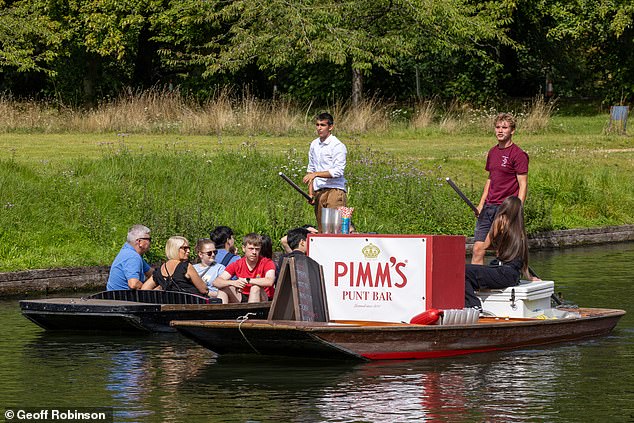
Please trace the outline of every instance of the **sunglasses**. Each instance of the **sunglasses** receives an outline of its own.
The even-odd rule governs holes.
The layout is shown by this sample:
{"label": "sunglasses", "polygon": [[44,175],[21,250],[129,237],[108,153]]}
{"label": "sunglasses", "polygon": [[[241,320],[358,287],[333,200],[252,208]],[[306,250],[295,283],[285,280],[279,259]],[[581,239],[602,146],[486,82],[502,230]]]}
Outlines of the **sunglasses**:
{"label": "sunglasses", "polygon": [[192,249],[188,246],[182,246],[179,248],[185,251],[188,251]]}
{"label": "sunglasses", "polygon": [[212,250],[205,252],[201,252],[201,254],[204,254],[208,256],[208,257],[212,257],[212,256],[217,254],[217,250]]}
{"label": "sunglasses", "polygon": [[137,238],[137,240],[146,240],[150,242],[151,242],[152,238],[150,237],[145,237],[141,238]]}

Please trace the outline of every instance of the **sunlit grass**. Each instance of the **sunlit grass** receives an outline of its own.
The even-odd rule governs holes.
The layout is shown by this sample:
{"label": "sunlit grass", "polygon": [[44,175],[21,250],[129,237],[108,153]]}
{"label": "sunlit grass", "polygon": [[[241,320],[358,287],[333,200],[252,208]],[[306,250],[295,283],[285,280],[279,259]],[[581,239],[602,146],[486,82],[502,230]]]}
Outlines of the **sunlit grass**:
{"label": "sunlit grass", "polygon": [[[129,225],[140,222],[153,228],[155,243],[149,259],[157,260],[162,254],[162,245],[169,236],[181,234],[193,240],[206,235],[213,226],[221,224],[233,227],[239,236],[252,231],[267,233],[276,241],[289,228],[314,221],[312,208],[276,175],[281,170],[299,183],[305,171],[307,139],[299,149],[287,144],[261,148],[259,144],[246,142],[216,150],[191,147],[190,143],[165,143],[141,150],[128,147],[125,137],[120,143],[95,153],[94,157],[79,157],[47,162],[3,158],[0,165],[0,270],[103,264],[108,264],[121,246]],[[387,141],[372,143],[361,140],[349,142],[349,160],[347,169],[350,187],[349,200],[355,208],[355,222],[359,231],[385,233],[470,234],[475,220],[470,211],[443,181],[449,175],[475,202],[479,198],[486,175],[483,169],[485,151],[491,140],[472,142],[465,148],[454,140],[446,147],[447,140],[432,139],[419,145],[420,158],[384,149]],[[573,149],[545,147],[526,142],[532,159],[526,215],[529,231],[634,223],[633,152],[601,153],[586,147]],[[57,150],[51,143],[49,153]]]}
{"label": "sunlit grass", "polygon": [[[132,94],[92,111],[74,111],[39,103],[0,101],[0,187],[0,270],[109,264],[124,241],[127,228],[137,222],[153,228],[155,242],[149,259],[156,260],[161,256],[166,238],[179,233],[195,241],[216,225],[230,225],[239,236],[252,231],[267,233],[277,241],[289,227],[314,222],[312,208],[276,175],[281,170],[299,183],[306,169],[308,144],[314,138],[312,112],[284,100],[265,102],[246,95],[237,99],[230,91],[219,91],[213,99],[201,104],[159,93]],[[450,234],[472,235],[474,220],[472,213],[443,181],[449,175],[475,203],[479,200],[487,175],[483,168],[487,151],[495,142],[492,132],[493,108],[474,109],[462,104],[442,105],[432,102],[423,103],[410,111],[372,100],[353,110],[346,103],[334,104],[336,135],[346,143],[349,153],[346,173],[350,187],[349,198],[357,228],[363,232]],[[630,137],[603,134],[607,115],[576,117],[561,115],[542,115],[542,128],[528,128],[529,114],[515,111],[520,119],[514,140],[530,154],[529,195],[525,208],[529,232],[546,230],[634,223],[634,152]]]}

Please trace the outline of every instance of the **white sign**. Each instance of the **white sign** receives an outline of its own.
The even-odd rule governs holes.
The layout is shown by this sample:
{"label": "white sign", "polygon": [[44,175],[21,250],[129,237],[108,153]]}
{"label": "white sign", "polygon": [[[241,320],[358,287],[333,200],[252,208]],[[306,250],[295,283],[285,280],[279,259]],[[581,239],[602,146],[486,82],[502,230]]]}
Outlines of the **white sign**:
{"label": "white sign", "polygon": [[308,255],[323,266],[325,288],[330,319],[390,322],[409,322],[412,317],[426,310],[426,261],[427,241],[424,236],[378,235],[310,235],[309,241]]}

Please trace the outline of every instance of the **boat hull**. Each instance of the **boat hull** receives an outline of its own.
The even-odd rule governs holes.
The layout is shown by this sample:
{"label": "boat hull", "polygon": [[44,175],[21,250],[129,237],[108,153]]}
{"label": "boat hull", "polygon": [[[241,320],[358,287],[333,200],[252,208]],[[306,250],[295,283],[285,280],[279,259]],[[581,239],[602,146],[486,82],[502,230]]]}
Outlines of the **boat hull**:
{"label": "boat hull", "polygon": [[526,319],[503,319],[483,318],[479,323],[466,325],[430,326],[399,324],[385,324],[362,322],[352,323],[328,323],[285,321],[248,321],[243,323],[211,321],[181,321],[171,323],[184,335],[219,354],[256,354],[335,359],[375,360],[436,358],[525,347],[577,340],[607,334],[614,328],[624,311],[604,309],[581,309],[582,318],[548,320]]}
{"label": "boat hull", "polygon": [[[229,304],[207,303],[199,297],[191,297],[187,294],[172,293],[144,295],[132,292],[128,294],[110,291],[83,298],[56,298],[19,301],[23,316],[47,330],[112,331],[124,332],[131,331],[162,332],[176,332],[170,325],[171,321],[199,319],[235,319],[248,313],[254,318],[267,318],[271,303],[241,304]],[[191,303],[199,300],[202,303]]]}

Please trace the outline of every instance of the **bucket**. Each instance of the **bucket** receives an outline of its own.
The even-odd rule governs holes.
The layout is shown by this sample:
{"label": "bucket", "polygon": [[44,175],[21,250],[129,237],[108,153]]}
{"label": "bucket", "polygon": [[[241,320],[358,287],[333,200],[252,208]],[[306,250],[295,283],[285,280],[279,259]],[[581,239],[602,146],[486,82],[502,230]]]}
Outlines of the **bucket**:
{"label": "bucket", "polygon": [[329,234],[337,234],[341,233],[341,226],[342,222],[340,210],[332,208],[322,208],[321,213],[321,219],[322,233]]}

